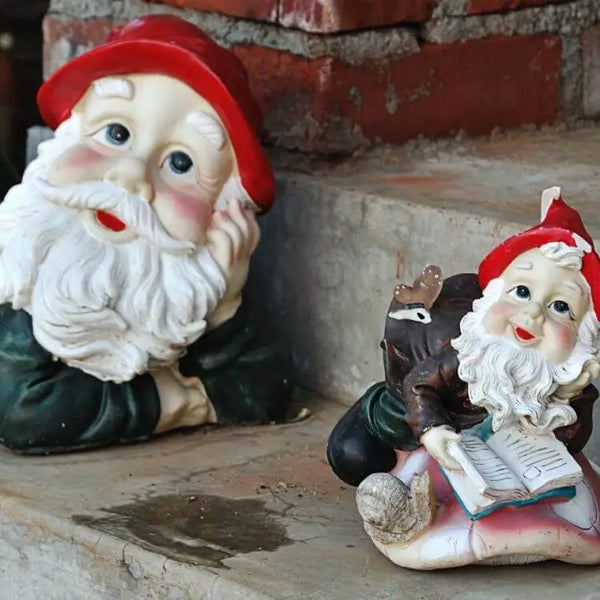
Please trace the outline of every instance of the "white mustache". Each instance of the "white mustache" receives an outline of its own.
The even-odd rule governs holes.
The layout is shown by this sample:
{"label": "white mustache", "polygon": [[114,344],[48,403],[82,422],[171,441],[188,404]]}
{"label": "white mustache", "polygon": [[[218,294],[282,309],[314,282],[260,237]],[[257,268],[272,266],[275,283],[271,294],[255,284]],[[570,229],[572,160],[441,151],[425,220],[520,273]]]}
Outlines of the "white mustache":
{"label": "white mustache", "polygon": [[148,243],[158,247],[162,250],[175,255],[193,255],[197,250],[197,246],[191,242],[181,241],[172,238],[163,227],[149,203],[115,184],[110,182],[95,181],[79,183],[55,185],[37,176],[32,182],[33,186],[49,201],[67,208],[109,212],[124,222],[129,230],[146,239]]}

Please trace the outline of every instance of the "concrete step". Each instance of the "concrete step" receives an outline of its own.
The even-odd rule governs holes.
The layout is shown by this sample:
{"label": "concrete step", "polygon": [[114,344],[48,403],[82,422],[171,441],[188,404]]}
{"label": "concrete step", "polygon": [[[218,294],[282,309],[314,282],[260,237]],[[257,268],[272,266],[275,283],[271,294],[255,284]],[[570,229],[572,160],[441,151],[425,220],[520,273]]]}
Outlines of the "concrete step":
{"label": "concrete step", "polygon": [[[371,383],[383,377],[380,348],[385,313],[398,277],[410,283],[428,262],[440,265],[446,274],[476,270],[481,259],[502,239],[538,222],[540,190],[551,185],[561,185],[566,199],[579,209],[592,236],[600,238],[597,184],[600,179],[600,128],[589,128],[560,132],[510,134],[494,140],[450,140],[381,148],[360,156],[336,162],[276,151],[271,155],[279,178],[278,203],[260,220],[263,239],[253,261],[247,292],[274,315],[274,323],[292,347],[299,380],[306,386],[347,405],[353,403]],[[45,126],[29,129],[28,160],[34,157],[37,145],[52,134]],[[600,462],[600,429],[596,431],[586,450],[589,457]],[[595,417],[600,424],[600,402]]]}
{"label": "concrete step", "polygon": [[334,479],[324,459],[325,438],[345,407],[334,402],[308,398],[304,401],[315,411],[310,419],[294,425],[200,430],[163,436],[148,443],[64,456],[20,457],[0,449],[0,600],[234,600],[301,599],[305,600],[392,599],[450,600],[458,597],[469,600],[516,598],[570,600],[595,600],[600,588],[600,570],[552,563],[518,567],[473,567],[434,573],[414,572],[396,567],[375,549],[363,531],[354,505],[353,490]]}
{"label": "concrete step", "polygon": [[[263,304],[273,309],[279,329],[286,334],[294,351],[300,378],[307,386],[350,404],[373,382],[382,378],[380,346],[385,313],[399,274],[402,281],[411,282],[427,263],[438,264],[446,275],[476,270],[480,261],[499,241],[539,221],[539,198],[543,188],[560,184],[566,199],[579,209],[592,236],[600,237],[600,216],[597,187],[600,180],[600,129],[582,129],[571,131],[512,135],[490,141],[451,141],[382,149],[334,165],[278,154],[273,157],[278,166],[279,199],[272,211],[261,220],[263,236],[253,267],[249,290]],[[593,459],[600,457],[600,431],[588,450]]]}

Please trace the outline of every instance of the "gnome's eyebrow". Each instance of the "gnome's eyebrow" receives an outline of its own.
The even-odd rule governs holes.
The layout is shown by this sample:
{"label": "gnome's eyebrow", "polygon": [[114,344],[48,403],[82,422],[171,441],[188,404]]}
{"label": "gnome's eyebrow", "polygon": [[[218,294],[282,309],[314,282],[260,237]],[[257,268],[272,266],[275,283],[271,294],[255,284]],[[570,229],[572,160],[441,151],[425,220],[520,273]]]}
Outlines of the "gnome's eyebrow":
{"label": "gnome's eyebrow", "polygon": [[134,86],[130,81],[124,78],[110,77],[105,77],[94,82],[94,93],[100,98],[114,98],[112,97],[122,98],[128,100],[132,100],[134,96]]}
{"label": "gnome's eyebrow", "polygon": [[515,265],[516,268],[522,270],[532,270],[533,268],[533,263],[529,261],[522,261],[524,262],[520,262]]}
{"label": "gnome's eyebrow", "polygon": [[583,296],[584,295],[584,291],[582,287],[577,282],[573,281],[564,281],[563,284],[564,286],[569,288],[577,292],[581,295]]}
{"label": "gnome's eyebrow", "polygon": [[189,114],[186,119],[187,124],[194,128],[198,132],[208,139],[213,146],[219,150],[223,148],[226,138],[225,133],[220,123],[212,116],[200,110]]}

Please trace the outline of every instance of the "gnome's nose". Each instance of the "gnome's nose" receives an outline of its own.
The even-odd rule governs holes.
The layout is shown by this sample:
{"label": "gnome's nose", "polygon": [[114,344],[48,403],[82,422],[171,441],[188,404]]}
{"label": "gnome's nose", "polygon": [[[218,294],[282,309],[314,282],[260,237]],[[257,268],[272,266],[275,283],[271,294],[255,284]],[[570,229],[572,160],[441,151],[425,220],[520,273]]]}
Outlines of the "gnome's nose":
{"label": "gnome's nose", "polygon": [[541,304],[537,302],[531,301],[527,305],[524,309],[525,314],[527,314],[532,320],[536,320],[540,318],[543,314],[543,310]]}
{"label": "gnome's nose", "polygon": [[138,196],[143,200],[150,203],[155,195],[151,184],[148,180],[146,164],[142,159],[130,156],[123,158],[114,166],[105,173],[104,180],[109,181]]}
{"label": "gnome's nose", "polygon": [[544,309],[540,303],[532,301],[528,303],[526,307],[525,306],[522,312],[523,317],[520,324],[530,332],[536,336],[542,335],[542,329],[545,319]]}

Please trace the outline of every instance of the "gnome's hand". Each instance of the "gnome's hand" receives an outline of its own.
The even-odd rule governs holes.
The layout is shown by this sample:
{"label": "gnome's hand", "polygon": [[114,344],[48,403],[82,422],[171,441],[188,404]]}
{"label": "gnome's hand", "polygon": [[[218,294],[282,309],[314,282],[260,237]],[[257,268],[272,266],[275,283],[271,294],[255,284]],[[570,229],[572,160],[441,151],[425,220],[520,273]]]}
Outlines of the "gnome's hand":
{"label": "gnome's hand", "polygon": [[216,320],[221,322],[232,316],[241,301],[241,291],[247,279],[251,255],[257,247],[260,237],[260,233],[255,214],[252,210],[242,208],[239,202],[233,200],[226,209],[214,213],[207,235],[209,251],[223,273],[227,283],[226,292],[215,312],[220,317]]}
{"label": "gnome's hand", "polygon": [[431,456],[442,466],[451,470],[460,470],[462,468],[448,452],[448,447],[451,442],[459,442],[462,438],[462,436],[446,425],[429,428],[420,438],[420,442]]}
{"label": "gnome's hand", "polygon": [[600,377],[600,364],[597,359],[591,359],[584,364],[580,375],[576,380],[568,384],[560,386],[557,388],[553,395],[557,398],[563,400],[569,400],[578,394],[591,383]]}
{"label": "gnome's hand", "polygon": [[177,365],[166,367],[160,367],[149,371],[156,385],[159,397],[161,409],[160,418],[153,433],[159,433],[181,427],[197,426],[208,422],[212,423],[216,422],[216,414],[213,407],[208,398],[205,387],[200,379],[196,377],[184,377],[179,371]]}

